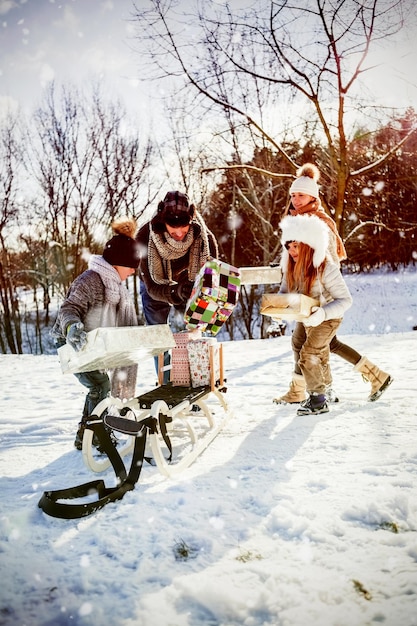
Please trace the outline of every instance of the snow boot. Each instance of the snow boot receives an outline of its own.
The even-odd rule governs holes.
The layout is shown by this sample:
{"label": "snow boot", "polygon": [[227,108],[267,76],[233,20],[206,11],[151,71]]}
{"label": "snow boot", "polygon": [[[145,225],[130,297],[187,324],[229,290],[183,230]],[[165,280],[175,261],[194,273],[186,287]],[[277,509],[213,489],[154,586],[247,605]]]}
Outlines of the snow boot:
{"label": "snow boot", "polygon": [[331,369],[329,363],[328,363],[323,366],[323,377],[325,385],[325,394],[328,402],[335,403],[339,402],[339,398],[338,398],[336,393],[332,387],[332,378]]}
{"label": "snow boot", "polygon": [[339,399],[336,393],[332,387],[330,386],[326,386],[325,394],[328,402],[332,403],[336,403],[339,402]]}
{"label": "snow boot", "polygon": [[[79,450],[82,450],[82,445],[84,432],[86,427],[83,420],[78,424],[78,428],[74,442],[74,446]],[[93,433],[93,438],[92,445],[97,448],[98,452],[103,452],[102,447],[101,449],[99,438]],[[111,438],[112,444],[116,447],[119,442],[114,434],[113,430],[106,426],[105,427],[109,433]]]}
{"label": "snow boot", "polygon": [[325,413],[329,412],[329,409],[325,394],[319,394],[312,392],[306,400],[302,402],[300,407],[297,411],[297,416],[319,414]]}
{"label": "snow boot", "polygon": [[354,367],[354,370],[362,374],[364,380],[371,383],[371,392],[368,398],[368,401],[376,401],[393,381],[392,377],[390,375],[379,368],[367,359],[364,355]]}
{"label": "snow boot", "polygon": [[274,398],[273,402],[277,404],[287,404],[300,403],[307,399],[306,390],[306,384],[303,376],[299,374],[294,373],[291,381],[289,389],[287,393],[280,397]]}
{"label": "snow boot", "polygon": [[82,450],[83,434],[84,436],[85,427],[85,423],[82,419],[78,424],[78,428],[74,442],[74,445],[77,450]]}

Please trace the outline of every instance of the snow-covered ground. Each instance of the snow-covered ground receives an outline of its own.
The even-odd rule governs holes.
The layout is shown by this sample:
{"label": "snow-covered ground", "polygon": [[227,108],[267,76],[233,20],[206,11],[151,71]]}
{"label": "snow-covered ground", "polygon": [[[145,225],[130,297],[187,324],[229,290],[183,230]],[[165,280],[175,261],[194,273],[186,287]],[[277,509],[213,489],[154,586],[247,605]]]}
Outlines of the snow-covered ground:
{"label": "snow-covered ground", "polygon": [[[228,390],[226,397],[234,416],[199,460],[174,479],[164,478],[155,467],[145,465],[136,489],[88,518],[68,521],[49,517],[37,507],[43,491],[71,486],[101,477],[110,485],[114,475],[112,469],[97,475],[87,468],[73,442],[85,391],[72,375],[63,375],[56,356],[0,355],[0,559],[1,565],[0,624],[6,626],[88,625],[95,626],[365,626],[415,626],[417,622],[417,446],[416,429],[417,383],[417,296],[417,271],[411,269],[401,273],[380,273],[347,278],[355,301],[338,335],[393,375],[394,383],[375,404],[366,401],[370,388],[346,362],[332,356],[334,386],[341,400],[326,414],[314,417],[296,417],[296,407],[274,405],[271,398],[287,390],[292,364],[289,334],[275,339],[224,343]],[[152,359],[139,365],[138,394],[155,386]],[[190,559],[177,560],[177,546],[183,542],[190,552]]]}

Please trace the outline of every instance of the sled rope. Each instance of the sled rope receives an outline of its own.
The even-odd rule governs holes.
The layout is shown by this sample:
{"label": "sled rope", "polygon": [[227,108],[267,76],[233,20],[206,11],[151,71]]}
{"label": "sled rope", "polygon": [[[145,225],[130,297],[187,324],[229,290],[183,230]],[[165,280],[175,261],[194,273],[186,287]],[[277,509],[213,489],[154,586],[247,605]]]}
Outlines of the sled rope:
{"label": "sled rope", "polygon": [[[153,419],[147,419],[142,422],[141,428],[136,438],[130,468],[128,474],[123,462],[102,421],[91,423],[88,427],[92,429],[95,435],[99,438],[102,449],[107,454],[115,472],[118,482],[116,487],[107,488],[103,480],[97,480],[65,489],[45,491],[39,501],[38,505],[44,512],[53,517],[64,519],[75,519],[84,517],[96,512],[110,502],[122,499],[127,491],[133,490],[139,478],[143,463],[148,429],[153,433],[156,426]],[[75,500],[96,494],[99,496],[95,501],[72,504],[60,500]]]}

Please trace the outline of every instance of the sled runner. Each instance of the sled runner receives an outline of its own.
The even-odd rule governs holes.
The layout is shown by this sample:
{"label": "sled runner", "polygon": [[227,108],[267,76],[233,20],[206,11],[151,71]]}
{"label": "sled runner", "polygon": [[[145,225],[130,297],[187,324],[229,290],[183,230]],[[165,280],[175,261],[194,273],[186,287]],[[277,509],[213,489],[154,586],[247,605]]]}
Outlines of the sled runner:
{"label": "sled runner", "polygon": [[[78,353],[67,344],[58,350],[63,373],[75,373],[137,364],[146,356],[159,356],[159,386],[148,392],[124,402],[116,398],[106,398],[96,406],[84,430],[82,453],[85,464],[95,472],[101,472],[112,466],[116,476],[116,487],[106,487],[104,480],[97,480],[73,487],[44,492],[37,505],[48,515],[65,519],[75,519],[90,515],[113,501],[120,500],[127,491],[134,489],[145,461],[156,466],[164,476],[174,476],[190,465],[210,444],[232,416],[224,397],[225,387],[222,346],[213,338],[231,314],[238,300],[241,281],[241,271],[220,261],[214,260],[204,266],[197,278],[184,320],[189,330],[174,336],[167,325],[125,328],[99,328],[87,334],[87,347]],[[277,268],[242,268],[242,284],[272,283],[281,280]],[[171,349],[171,375],[169,384],[163,384],[163,353]],[[125,441],[118,447],[113,446],[110,434],[112,430],[125,435]],[[104,456],[97,457],[92,444],[94,436],[99,440]],[[126,468],[123,458],[131,453],[130,469]],[[212,338],[202,338],[201,330],[207,332]]]}
{"label": "sled runner", "polygon": [[[222,345],[210,344],[207,339],[188,341],[193,344],[190,353],[198,347],[207,349],[209,358],[209,380],[206,384],[195,386],[190,385],[182,386],[171,383],[159,386],[148,392],[124,402],[114,398],[107,398],[98,404],[84,432],[82,451],[84,462],[93,472],[102,472],[111,465],[111,459],[102,455],[98,456],[93,445],[93,430],[89,427],[99,422],[128,438],[116,449],[122,458],[133,451],[135,444],[135,440],[143,432],[143,424],[153,425],[147,436],[148,450],[144,453],[145,460],[156,466],[163,475],[170,477],[176,475],[191,464],[207,447],[214,439],[231,416],[224,395],[226,391],[223,370]],[[201,382],[194,375],[191,382]],[[175,358],[173,354],[173,368],[175,372]],[[189,333],[179,333],[173,337],[180,335],[189,335]]]}
{"label": "sled runner", "polygon": [[[157,467],[164,476],[174,476],[190,465],[210,444],[231,417],[224,395],[226,391],[223,369],[223,359],[222,346],[214,339],[205,339],[198,334],[185,332],[173,335],[167,327],[163,330],[164,338],[161,343],[165,347],[172,346],[172,362],[173,382],[159,386],[148,392],[124,402],[115,398],[106,398],[97,405],[84,431],[82,454],[87,467],[98,473],[112,466],[116,476],[117,487],[106,487],[104,480],[97,480],[73,487],[44,492],[37,505],[46,513],[57,518],[74,519],[90,515],[111,502],[121,499],[127,491],[134,489],[145,461]],[[190,384],[186,386],[179,384],[184,366],[184,348],[185,344],[190,372]],[[122,447],[114,447],[108,428],[128,436]],[[104,456],[96,458],[92,444],[93,436],[98,438]],[[121,458],[132,452],[129,471]],[[162,378],[163,354],[159,347],[160,382]],[[148,347],[149,355],[154,354],[155,350]],[[118,366],[117,359],[113,358],[113,366]],[[167,329],[171,336],[167,338]]]}
{"label": "sled runner", "polygon": [[111,441],[109,434],[104,427],[104,423],[100,422],[90,425],[94,432],[99,439],[104,450],[110,460],[116,475],[116,487],[106,487],[103,480],[97,480],[72,487],[56,490],[45,491],[38,503],[38,507],[51,516],[64,519],[76,519],[90,515],[101,509],[108,503],[122,499],[126,492],[134,489],[140,475],[142,468],[148,428],[151,425],[143,424],[142,437],[136,437],[129,473],[127,472],[124,463]]}

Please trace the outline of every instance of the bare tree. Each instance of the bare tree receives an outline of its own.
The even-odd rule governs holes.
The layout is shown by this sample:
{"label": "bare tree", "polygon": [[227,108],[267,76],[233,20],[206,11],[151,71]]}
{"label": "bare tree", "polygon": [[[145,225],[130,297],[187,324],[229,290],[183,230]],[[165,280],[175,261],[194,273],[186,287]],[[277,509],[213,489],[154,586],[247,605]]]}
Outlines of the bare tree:
{"label": "bare tree", "polygon": [[[109,233],[110,222],[120,214],[139,215],[153,198],[149,174],[150,167],[151,147],[149,140],[142,149],[137,133],[133,132],[126,119],[126,113],[120,103],[113,104],[104,101],[98,88],[94,88],[91,101],[72,87],[64,87],[57,96],[55,86],[51,85],[46,93],[45,100],[35,113],[34,122],[29,139],[31,150],[28,156],[28,168],[35,178],[41,192],[35,205],[33,228],[40,238],[44,239],[39,229],[39,223],[48,224],[45,234],[53,249],[57,272],[66,276],[63,284],[65,288],[85,267],[85,249],[96,253]],[[144,207],[138,206],[140,192]]]}
{"label": "bare tree", "polygon": [[8,113],[0,126],[0,237],[1,253],[4,254],[6,250],[5,241],[5,237],[6,229],[11,227],[16,220],[18,212],[17,194],[19,190],[19,175],[23,150],[20,131],[18,124],[18,116]]}
{"label": "bare tree", "polygon": [[96,156],[95,167],[95,177],[99,185],[99,193],[100,203],[98,217],[103,223],[109,223],[118,215],[131,215],[139,218],[146,208],[155,200],[159,187],[151,178],[153,144],[149,138],[142,144],[138,132],[133,130],[127,119],[126,112],[120,101],[105,101],[98,87],[93,87],[91,119],[86,120],[88,142],[92,147]]}
{"label": "bare tree", "polygon": [[[356,170],[351,168],[351,145],[354,140],[353,128],[348,125],[355,113],[363,119],[366,113],[378,118],[378,112],[371,98],[366,101],[363,81],[374,69],[367,64],[370,48],[385,43],[400,32],[405,23],[415,19],[412,3],[404,0],[312,0],[308,3],[297,3],[284,0],[252,4],[247,8],[233,10],[229,4],[202,3],[193,16],[180,11],[177,3],[161,0],[148,0],[135,8],[138,45],[150,69],[147,78],[174,77],[193,87],[203,106],[212,106],[238,119],[257,136],[266,141],[284,157],[289,172],[294,174],[297,164],[277,139],[279,128],[274,120],[285,110],[290,110],[290,117],[309,124],[309,130],[325,138],[327,149],[325,157],[319,164],[326,187],[325,203],[342,233],[345,219],[345,193],[351,179],[371,171],[389,159],[416,131],[414,127],[409,129],[399,142],[391,145],[376,159]],[[295,137],[300,129],[294,124],[292,129]]]}
{"label": "bare tree", "polygon": [[33,225],[36,233],[41,222],[43,228],[47,224],[46,237],[60,247],[66,276],[65,288],[81,268],[82,260],[78,254],[81,247],[91,241],[91,232],[87,217],[96,183],[91,180],[92,160],[91,147],[85,142],[85,133],[82,127],[82,102],[79,94],[70,89],[63,89],[57,97],[53,83],[46,91],[43,103],[34,113],[33,123],[28,130],[28,143],[30,147],[26,161],[28,169],[38,185],[40,192],[33,195],[39,199],[35,206]]}
{"label": "bare tree", "polygon": [[18,116],[8,113],[2,123],[0,129],[0,348],[2,352],[20,353],[22,348],[19,309],[15,283],[14,284],[7,241],[8,237],[15,239],[13,230],[16,226],[18,214],[18,206],[17,195],[20,189],[19,182],[19,176],[23,147],[21,143],[21,135],[18,123]]}

